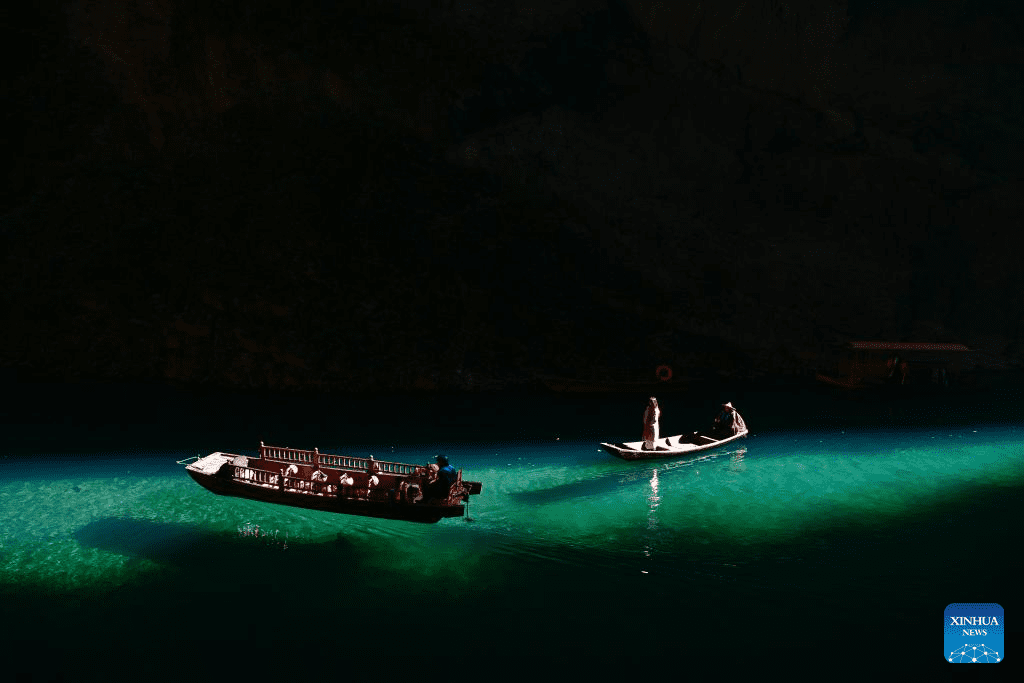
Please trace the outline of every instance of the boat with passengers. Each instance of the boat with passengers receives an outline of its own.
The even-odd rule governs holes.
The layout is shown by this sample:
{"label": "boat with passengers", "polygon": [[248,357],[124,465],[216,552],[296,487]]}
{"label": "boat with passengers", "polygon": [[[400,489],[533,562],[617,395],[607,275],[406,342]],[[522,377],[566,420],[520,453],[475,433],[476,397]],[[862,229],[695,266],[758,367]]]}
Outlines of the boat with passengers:
{"label": "boat with passengers", "polygon": [[470,496],[481,493],[481,482],[462,481],[462,470],[457,471],[454,482],[445,490],[437,484],[438,466],[382,461],[370,457],[358,457],[320,452],[318,448],[307,450],[267,446],[261,440],[258,458],[216,451],[185,466],[191,479],[215,494],[329,512],[436,524],[442,518],[463,516]]}
{"label": "boat with passengers", "polygon": [[683,459],[701,454],[705,451],[718,448],[748,435],[748,431],[745,427],[738,432],[727,436],[698,432],[661,438],[654,441],[652,449],[646,449],[643,441],[612,443],[601,443],[601,448],[613,456],[626,460],[643,460],[671,458],[676,459]]}
{"label": "boat with passengers", "polygon": [[[643,460],[669,458],[682,459],[693,457],[708,450],[715,449],[747,436],[749,432],[744,420],[730,403],[722,404],[723,411],[716,420],[712,431],[678,435],[662,438],[653,438],[656,434],[653,430],[649,436],[645,435],[651,441],[645,441],[610,443],[602,442],[600,447],[610,454],[625,460]],[[649,409],[657,408],[656,399],[652,398]],[[644,417],[647,422],[649,413],[645,413]]]}

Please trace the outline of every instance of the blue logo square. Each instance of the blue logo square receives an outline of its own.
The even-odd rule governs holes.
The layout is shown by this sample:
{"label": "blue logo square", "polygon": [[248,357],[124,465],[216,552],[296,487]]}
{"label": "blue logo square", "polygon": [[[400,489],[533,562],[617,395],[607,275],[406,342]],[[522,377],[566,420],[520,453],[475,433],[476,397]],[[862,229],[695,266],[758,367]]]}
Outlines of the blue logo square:
{"label": "blue logo square", "polygon": [[944,659],[951,663],[998,663],[1004,660],[1004,614],[1002,606],[995,603],[951,603],[944,610]]}

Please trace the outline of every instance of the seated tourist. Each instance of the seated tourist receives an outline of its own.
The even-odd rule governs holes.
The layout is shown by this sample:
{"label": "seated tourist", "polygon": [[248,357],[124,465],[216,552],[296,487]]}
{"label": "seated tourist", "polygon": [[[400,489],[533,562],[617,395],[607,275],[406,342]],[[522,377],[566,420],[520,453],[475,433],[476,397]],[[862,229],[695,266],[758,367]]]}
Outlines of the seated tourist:
{"label": "seated tourist", "polygon": [[314,481],[313,487],[314,491],[322,491],[327,488],[319,485],[327,481],[327,474],[317,468],[310,476],[313,483]]}
{"label": "seated tourist", "polygon": [[282,470],[282,475],[284,479],[284,488],[296,488],[296,483],[294,479],[298,474],[298,469],[295,464],[291,464],[286,469]]}

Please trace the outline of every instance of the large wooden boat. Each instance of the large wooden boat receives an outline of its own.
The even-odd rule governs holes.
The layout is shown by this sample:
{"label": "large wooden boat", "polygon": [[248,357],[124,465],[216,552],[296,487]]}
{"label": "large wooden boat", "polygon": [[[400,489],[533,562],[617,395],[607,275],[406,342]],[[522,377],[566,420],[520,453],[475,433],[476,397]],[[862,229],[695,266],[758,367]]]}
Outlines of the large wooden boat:
{"label": "large wooden boat", "polygon": [[462,481],[462,470],[458,470],[456,480],[445,497],[426,497],[432,488],[428,486],[432,473],[432,467],[326,453],[304,450],[266,446],[261,442],[258,458],[217,451],[188,464],[185,469],[194,481],[215,494],[337,513],[429,523],[437,523],[441,518],[463,516],[469,496],[479,494],[482,488],[481,482]]}
{"label": "large wooden boat", "polygon": [[624,460],[639,460],[673,458],[683,458],[717,448],[744,437],[749,433],[747,429],[743,429],[739,433],[725,437],[717,437],[707,433],[695,432],[690,435],[679,435],[658,439],[653,442],[654,450],[643,449],[644,441],[600,444],[605,451]]}

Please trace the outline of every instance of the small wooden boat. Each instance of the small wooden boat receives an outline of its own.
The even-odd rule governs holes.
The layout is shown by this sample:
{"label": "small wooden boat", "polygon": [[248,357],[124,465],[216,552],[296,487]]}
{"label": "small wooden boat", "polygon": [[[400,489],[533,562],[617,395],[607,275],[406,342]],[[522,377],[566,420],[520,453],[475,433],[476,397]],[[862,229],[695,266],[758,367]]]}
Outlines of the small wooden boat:
{"label": "small wooden boat", "polygon": [[644,441],[616,443],[601,443],[602,448],[609,453],[624,460],[638,460],[672,458],[692,455],[719,447],[744,437],[749,433],[746,428],[735,434],[724,438],[713,436],[707,433],[695,432],[691,435],[678,435],[654,440],[654,450],[643,449]]}
{"label": "small wooden boat", "polygon": [[194,481],[215,494],[337,513],[428,523],[437,523],[441,518],[464,516],[469,496],[481,493],[482,483],[463,481],[461,469],[446,497],[428,497],[431,467],[340,455],[305,450],[265,446],[261,441],[259,458],[216,452],[188,464],[185,469]]}

